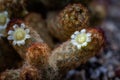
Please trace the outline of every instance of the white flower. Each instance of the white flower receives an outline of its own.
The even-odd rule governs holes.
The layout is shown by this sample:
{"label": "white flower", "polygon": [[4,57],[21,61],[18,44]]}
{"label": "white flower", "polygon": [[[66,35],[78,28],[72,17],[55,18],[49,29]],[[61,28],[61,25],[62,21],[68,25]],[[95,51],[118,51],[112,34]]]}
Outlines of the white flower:
{"label": "white flower", "polygon": [[2,11],[4,12],[0,12],[0,36],[4,36],[5,30],[9,21],[8,14],[8,12],[6,11]]}
{"label": "white flower", "polygon": [[71,37],[71,43],[77,47],[79,49],[81,49],[82,46],[87,46],[88,42],[91,42],[91,35],[93,34],[89,33],[86,33],[86,29],[82,29],[79,33],[79,31],[74,32],[74,33]]}
{"label": "white flower", "polygon": [[16,45],[17,43],[18,46],[23,45],[25,44],[25,40],[29,38],[30,38],[29,31],[30,33],[30,30],[25,28],[25,24],[23,22],[20,26],[20,28],[17,24],[13,25],[14,32],[13,30],[9,30],[8,33],[9,37],[8,35],[8,40],[13,40],[13,45]]}

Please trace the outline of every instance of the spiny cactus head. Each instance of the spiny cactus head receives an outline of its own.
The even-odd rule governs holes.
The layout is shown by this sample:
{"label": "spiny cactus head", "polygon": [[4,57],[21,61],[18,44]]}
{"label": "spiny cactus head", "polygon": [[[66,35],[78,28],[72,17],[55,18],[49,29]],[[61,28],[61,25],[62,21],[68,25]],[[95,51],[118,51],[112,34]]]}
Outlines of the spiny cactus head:
{"label": "spiny cactus head", "polygon": [[62,12],[61,10],[60,17],[60,22],[64,29],[69,29],[70,28],[75,30],[76,29],[77,30],[80,26],[81,29],[85,27],[87,27],[87,26],[89,22],[89,18],[88,9],[79,3],[77,4],[71,4],[66,7],[65,8]]}
{"label": "spiny cactus head", "polygon": [[32,65],[38,67],[36,68],[41,68],[45,66],[45,64],[46,66],[48,62],[48,58],[50,54],[49,55],[50,51],[50,50],[47,44],[43,43],[35,43],[33,44],[28,48],[26,56],[26,61],[28,61],[28,63]]}

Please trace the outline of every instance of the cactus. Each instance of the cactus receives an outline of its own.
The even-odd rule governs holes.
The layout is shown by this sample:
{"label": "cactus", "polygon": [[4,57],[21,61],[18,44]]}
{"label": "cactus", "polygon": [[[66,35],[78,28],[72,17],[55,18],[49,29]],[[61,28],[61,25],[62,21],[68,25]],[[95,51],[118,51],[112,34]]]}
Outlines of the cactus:
{"label": "cactus", "polygon": [[[81,30],[81,29],[89,26],[89,16],[87,8],[86,9],[83,5],[79,4],[71,4],[73,5],[69,5],[64,9],[60,12],[55,14],[56,13],[52,13],[48,15],[47,23],[49,31],[51,32],[51,34],[57,38],[62,41],[65,41],[70,38],[70,35],[73,34],[74,31]],[[55,33],[57,34],[54,34]]]}
{"label": "cactus", "polygon": [[[71,36],[71,40],[69,40],[62,44],[58,47],[53,50],[52,52],[50,50],[50,49],[46,44],[39,42],[41,43],[35,43],[30,46],[29,47],[26,53],[25,62],[26,62],[28,66],[34,66],[34,67],[39,70],[37,71],[41,70],[41,74],[38,76],[41,76],[42,79],[47,80],[52,80],[56,79],[59,80],[64,79],[63,77],[68,71],[77,67],[81,64],[85,63],[88,59],[95,55],[102,47],[104,43],[104,38],[103,34],[99,30],[91,28],[89,29],[82,29],[81,32],[76,32]],[[23,66],[26,66],[24,62]],[[21,45],[24,46],[26,45]],[[50,51],[51,53],[51,54],[50,55]],[[17,46],[16,44],[15,46]],[[24,47],[23,49],[25,49]],[[21,78],[20,76],[19,78]],[[48,76],[45,76],[46,75]],[[58,78],[55,78],[56,77]]]}
{"label": "cactus", "polygon": [[[0,73],[0,80],[65,80],[65,76],[68,71],[75,68],[89,60],[92,57],[98,54],[98,53],[103,47],[105,42],[105,38],[103,32],[97,28],[89,27],[90,21],[89,16],[88,9],[78,2],[77,4],[71,4],[65,7],[63,10],[52,13],[49,13],[45,20],[41,19],[41,14],[34,13],[30,13],[26,16],[16,16],[11,18],[18,18],[18,19],[15,19],[11,19],[6,28],[5,29],[5,35],[7,35],[3,38],[8,41],[8,45],[12,46],[12,49],[16,51],[16,54],[19,54],[19,57],[21,57],[22,61],[21,65],[19,67],[15,68],[14,67],[9,69],[7,68],[3,70],[4,71]],[[10,51],[10,54],[15,51],[9,50],[8,46],[5,45],[3,52],[5,52],[5,50]],[[15,14],[12,13],[18,14],[14,10],[10,10],[11,13],[7,13],[13,15]],[[52,40],[54,35],[58,40],[54,41],[54,43]],[[64,41],[62,42],[61,43],[58,47],[56,43],[60,43],[60,41]],[[17,5],[17,3],[13,3],[15,4],[18,7],[22,5]],[[48,4],[52,0],[47,0]],[[5,7],[10,6],[12,5],[5,5]],[[18,8],[18,13],[19,11],[22,12],[22,8],[21,11]],[[1,19],[1,23],[5,20]],[[21,2],[23,0],[21,0],[17,2]],[[48,35],[50,31],[51,35]],[[5,43],[0,43],[2,45]],[[44,1],[40,0],[41,1],[44,3]],[[20,17],[23,19],[19,19],[19,18]],[[12,3],[12,1],[9,2]],[[2,65],[1,62],[0,65]]]}
{"label": "cactus", "polygon": [[[104,39],[103,35],[99,30],[95,29],[86,29],[86,33],[87,31],[88,33],[89,34],[85,33],[86,34],[87,35],[85,35],[81,35],[84,36],[88,35],[89,36],[90,36],[90,40],[88,37],[88,42],[86,41],[82,43],[78,43],[80,42],[76,40],[77,38],[75,37],[75,41],[69,40],[62,44],[58,47],[52,51],[52,54],[49,59],[49,63],[56,71],[57,69],[59,73],[63,75],[63,74],[68,72],[69,70],[73,69],[81,64],[85,63],[88,59],[95,55],[96,55],[96,54],[100,49],[103,45],[104,43]],[[78,38],[78,40],[80,39],[84,39],[82,37],[78,37],[77,35],[81,34],[81,33],[75,33],[75,34]],[[81,45],[82,45],[81,47],[77,47]],[[82,34],[85,34],[83,33]],[[87,38],[86,39],[87,41]]]}

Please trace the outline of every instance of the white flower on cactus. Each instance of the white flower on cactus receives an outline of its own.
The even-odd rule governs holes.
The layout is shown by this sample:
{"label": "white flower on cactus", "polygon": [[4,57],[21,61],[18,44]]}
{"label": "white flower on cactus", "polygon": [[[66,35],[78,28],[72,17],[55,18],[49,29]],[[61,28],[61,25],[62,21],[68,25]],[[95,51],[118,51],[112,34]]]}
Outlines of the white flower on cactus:
{"label": "white flower on cactus", "polygon": [[71,43],[79,49],[81,49],[81,47],[87,46],[88,42],[91,42],[91,35],[93,34],[89,33],[88,32],[87,34],[86,29],[82,29],[79,33],[79,31],[75,31],[73,35],[71,37]]}
{"label": "white flower on cactus", "polygon": [[9,21],[8,14],[8,12],[6,11],[2,11],[4,12],[0,12],[0,37],[3,36],[4,36],[5,30]]}
{"label": "white flower on cactus", "polygon": [[25,40],[30,38],[29,31],[30,33],[30,30],[25,28],[25,24],[23,22],[19,27],[17,24],[13,25],[13,29],[15,30],[9,30],[8,33],[9,37],[8,35],[8,40],[13,40],[13,45],[19,45],[17,46],[24,45],[25,44]]}

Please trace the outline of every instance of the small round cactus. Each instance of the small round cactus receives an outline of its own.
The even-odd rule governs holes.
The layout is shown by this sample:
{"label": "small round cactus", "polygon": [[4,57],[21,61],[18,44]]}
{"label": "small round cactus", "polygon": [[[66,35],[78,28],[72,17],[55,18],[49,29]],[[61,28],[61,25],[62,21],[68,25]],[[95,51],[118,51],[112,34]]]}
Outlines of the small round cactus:
{"label": "small round cactus", "polygon": [[69,5],[64,9],[58,13],[54,14],[56,13],[50,13],[48,16],[47,23],[48,21],[48,28],[52,35],[59,39],[59,40],[64,41],[65,41],[70,38],[71,34],[73,34],[75,31],[80,30],[83,28],[85,28],[89,26],[89,16],[87,8],[86,9],[83,5],[79,4],[71,4]]}
{"label": "small round cactus", "polygon": [[26,61],[33,66],[37,67],[37,68],[41,69],[45,68],[48,63],[48,57],[50,56],[50,52],[51,52],[47,44],[43,43],[35,43],[33,44],[28,48],[26,56]]}

